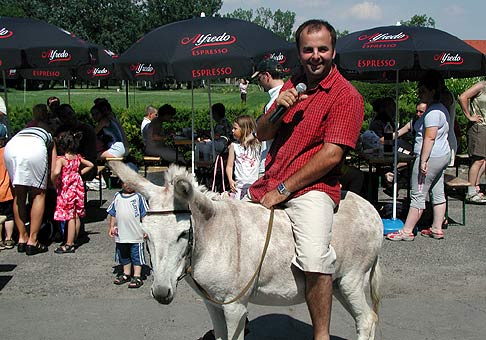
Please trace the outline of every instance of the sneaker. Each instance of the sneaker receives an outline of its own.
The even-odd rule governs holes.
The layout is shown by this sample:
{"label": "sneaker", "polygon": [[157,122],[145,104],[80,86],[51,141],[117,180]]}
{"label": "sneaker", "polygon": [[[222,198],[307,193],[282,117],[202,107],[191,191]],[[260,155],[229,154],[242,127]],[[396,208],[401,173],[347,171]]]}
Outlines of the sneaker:
{"label": "sneaker", "polygon": [[102,189],[106,189],[107,187],[107,185],[104,179],[105,178],[101,178],[101,185]]}
{"label": "sneaker", "polygon": [[99,180],[95,178],[96,179],[94,179],[85,183],[87,188],[90,190],[96,191],[99,190]]}
{"label": "sneaker", "polygon": [[403,230],[400,230],[395,232],[389,233],[386,235],[386,239],[393,241],[413,241],[415,237],[413,233],[404,233]]}
{"label": "sneaker", "polygon": [[[91,181],[86,182],[86,186],[91,190],[96,191],[98,191],[100,187],[100,180],[96,178]],[[102,189],[106,189],[107,187],[105,180],[102,177],[101,182],[101,187]]]}
{"label": "sneaker", "polygon": [[6,249],[5,244],[3,241],[0,241],[0,250],[2,250]]}
{"label": "sneaker", "polygon": [[4,241],[5,249],[13,249],[15,245],[15,243],[11,238],[10,240],[6,240]]}
{"label": "sneaker", "polygon": [[476,194],[469,195],[469,194],[465,196],[466,203],[477,204],[486,204],[486,199],[481,197],[478,193],[474,193]]}

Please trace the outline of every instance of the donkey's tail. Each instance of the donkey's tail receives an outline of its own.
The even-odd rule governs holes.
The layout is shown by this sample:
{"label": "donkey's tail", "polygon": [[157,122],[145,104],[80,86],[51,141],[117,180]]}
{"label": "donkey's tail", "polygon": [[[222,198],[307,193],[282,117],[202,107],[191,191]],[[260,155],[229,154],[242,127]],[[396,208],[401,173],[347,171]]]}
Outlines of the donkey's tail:
{"label": "donkey's tail", "polygon": [[373,265],[371,269],[370,276],[370,294],[373,307],[373,311],[375,312],[377,319],[379,314],[379,306],[381,298],[380,291],[381,286],[382,274],[379,262],[379,257],[377,256]]}

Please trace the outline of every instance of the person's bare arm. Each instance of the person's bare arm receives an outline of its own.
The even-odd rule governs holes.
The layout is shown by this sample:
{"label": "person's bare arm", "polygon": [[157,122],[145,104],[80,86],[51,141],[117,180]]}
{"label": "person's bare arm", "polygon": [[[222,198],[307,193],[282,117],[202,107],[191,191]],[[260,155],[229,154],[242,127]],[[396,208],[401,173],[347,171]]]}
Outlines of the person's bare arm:
{"label": "person's bare arm", "polygon": [[[314,182],[325,175],[340,163],[345,151],[345,147],[332,143],[324,143],[322,147],[308,162],[289,178],[284,181],[284,183],[288,191],[294,192],[303,188]],[[265,194],[259,202],[267,208],[269,208],[286,200],[287,196],[281,194],[275,189]]]}
{"label": "person's bare arm", "polygon": [[90,161],[86,159],[82,158],[81,159],[80,161],[83,166],[84,167],[80,170],[80,174],[83,175],[90,171],[94,166],[94,164]]}
{"label": "person's bare arm", "polygon": [[474,85],[468,89],[459,96],[459,103],[463,112],[468,120],[472,122],[481,122],[482,118],[480,115],[472,116],[470,111],[469,108],[469,103],[471,99],[475,97],[481,92],[485,85],[483,82],[479,82]]}
{"label": "person's bare arm", "polygon": [[[57,150],[56,145],[57,144],[53,143],[51,148],[49,158],[51,173],[51,179],[52,181],[52,175],[53,169],[57,168],[56,167],[57,161]],[[53,181],[51,182],[55,183],[55,181]]]}
{"label": "person's bare arm", "polygon": [[115,227],[116,219],[115,217],[110,215],[110,223],[109,228],[108,235],[113,238],[115,235]]}
{"label": "person's bare arm", "polygon": [[235,144],[231,143],[228,150],[228,157],[226,167],[225,169],[226,173],[230,186],[230,188],[232,192],[236,192],[236,185],[233,179],[233,172],[235,156],[234,145]]}
{"label": "person's bare arm", "polygon": [[[398,132],[393,134],[393,141],[395,138],[399,138],[407,133],[411,131],[411,122],[406,122],[408,123],[398,130]],[[380,139],[380,143],[383,144],[384,144],[384,137],[381,137]]]}
{"label": "person's bare arm", "polygon": [[62,166],[65,164],[65,160],[62,158],[57,158],[54,166],[51,171],[51,179],[52,183],[56,183],[56,181],[62,170]]}
{"label": "person's bare arm", "polygon": [[438,128],[437,126],[433,126],[425,128],[423,143],[420,156],[420,169],[423,175],[427,174],[427,166],[430,155],[437,136]]}

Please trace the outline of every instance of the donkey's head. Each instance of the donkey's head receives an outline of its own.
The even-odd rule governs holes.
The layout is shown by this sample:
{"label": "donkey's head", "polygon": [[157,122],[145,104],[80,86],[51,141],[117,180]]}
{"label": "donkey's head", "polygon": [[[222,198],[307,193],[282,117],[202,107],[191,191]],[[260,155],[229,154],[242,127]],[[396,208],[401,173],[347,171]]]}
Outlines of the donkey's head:
{"label": "donkey's head", "polygon": [[[178,278],[184,274],[188,245],[191,228],[191,218],[187,202],[175,196],[173,183],[174,177],[182,175],[190,176],[184,168],[173,165],[164,174],[164,186],[157,186],[135,172],[121,162],[109,162],[110,166],[120,179],[145,197],[149,206],[149,212],[143,221],[143,230],[148,236],[147,240],[153,272],[152,296],[160,303],[169,304],[175,296]],[[192,183],[197,186],[193,179]]]}

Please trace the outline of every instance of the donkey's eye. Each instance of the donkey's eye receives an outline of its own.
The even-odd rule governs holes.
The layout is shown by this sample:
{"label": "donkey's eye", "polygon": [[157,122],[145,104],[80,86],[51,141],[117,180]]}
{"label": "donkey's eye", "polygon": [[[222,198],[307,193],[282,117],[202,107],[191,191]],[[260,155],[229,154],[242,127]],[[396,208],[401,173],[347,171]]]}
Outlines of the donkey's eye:
{"label": "donkey's eye", "polygon": [[178,237],[178,241],[183,238],[187,239],[189,234],[189,231],[187,230],[185,231],[183,231]]}

